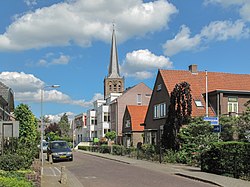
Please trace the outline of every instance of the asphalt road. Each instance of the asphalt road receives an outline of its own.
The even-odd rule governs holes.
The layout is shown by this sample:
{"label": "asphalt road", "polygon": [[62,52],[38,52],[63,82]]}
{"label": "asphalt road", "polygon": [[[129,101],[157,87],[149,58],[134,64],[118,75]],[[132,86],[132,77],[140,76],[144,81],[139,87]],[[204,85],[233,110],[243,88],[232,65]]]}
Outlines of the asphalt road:
{"label": "asphalt road", "polygon": [[81,184],[85,187],[134,187],[132,186],[141,187],[155,187],[153,186],[162,187],[160,186],[169,187],[214,187],[214,185],[209,184],[194,180],[185,178],[175,175],[159,172],[155,170],[146,169],[141,167],[135,166],[132,164],[128,164],[106,159],[84,154],[80,152],[74,152],[74,162],[62,162],[54,163],[52,167],[60,168],[63,164],[70,171],[72,175],[78,179]]}

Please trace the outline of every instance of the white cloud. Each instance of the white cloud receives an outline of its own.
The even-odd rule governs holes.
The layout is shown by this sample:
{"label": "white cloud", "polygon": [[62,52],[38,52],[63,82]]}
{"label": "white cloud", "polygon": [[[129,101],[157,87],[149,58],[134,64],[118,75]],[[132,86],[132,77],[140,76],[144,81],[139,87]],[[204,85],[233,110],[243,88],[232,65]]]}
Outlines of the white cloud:
{"label": "white cloud", "polygon": [[[7,85],[9,87],[14,91],[14,95],[15,99],[16,100],[20,102],[41,102],[41,90],[45,85],[45,83],[31,74],[26,74],[22,72],[21,73],[17,72],[2,72],[0,75],[0,81]],[[65,104],[78,105],[86,108],[91,107],[93,102],[97,99],[101,99],[104,97],[100,93],[96,93],[90,101],[80,100],[75,100],[66,94],[54,89],[49,89],[44,90],[44,94],[43,101],[46,102],[53,102]]]}
{"label": "white cloud", "polygon": [[200,44],[201,40],[200,36],[197,35],[193,37],[189,37],[191,33],[189,28],[184,25],[181,26],[181,30],[172,40],[168,40],[163,46],[165,56],[166,55],[171,56],[180,52],[181,51],[186,51],[196,49],[199,44]]}
{"label": "white cloud", "polygon": [[151,78],[153,75],[151,71],[155,71],[155,69],[164,68],[172,68],[172,63],[169,58],[168,58],[164,56],[157,56],[151,52],[147,49],[143,50],[139,50],[131,52],[126,54],[126,58],[124,62],[121,67],[121,72],[126,76],[131,77],[135,77],[139,79],[144,79]]}
{"label": "white cloud", "polygon": [[65,65],[69,63],[70,57],[65,55],[61,55],[59,58],[55,59],[52,60],[51,64],[53,65],[54,63],[54,65],[58,64]]}
{"label": "white cloud", "polygon": [[63,112],[65,113],[61,113],[53,115],[45,115],[46,118],[47,116],[52,123],[55,122],[55,123],[59,122],[62,116],[66,113],[66,114],[68,117],[69,122],[71,122],[74,118],[75,114],[71,112]]}
{"label": "white cloud", "polygon": [[145,3],[141,0],[104,0],[75,0],[73,1],[66,1],[62,3],[55,4],[49,7],[41,8],[18,17],[15,20],[0,37],[0,51],[9,50],[25,50],[33,48],[39,48],[51,46],[65,46],[74,43],[83,46],[89,46],[93,40],[110,41],[111,29],[111,24],[112,20],[115,20],[117,27],[117,33],[118,41],[123,41],[134,36],[142,36],[147,33],[152,32],[166,28],[172,15],[178,12],[174,5],[173,5],[166,0],[161,0]]}
{"label": "white cloud", "polygon": [[32,6],[37,4],[37,0],[24,0],[24,3],[28,6]]}
{"label": "white cloud", "polygon": [[61,53],[59,57],[54,57],[56,56],[52,53],[47,53],[49,54],[46,54],[44,58],[39,60],[36,64],[38,66],[42,66],[47,67],[53,65],[67,65],[70,61],[70,56],[62,54]]}
{"label": "white cloud", "polygon": [[238,20],[234,22],[230,21],[215,21],[210,23],[209,25],[202,28],[201,32],[193,37],[189,36],[191,35],[190,30],[188,27],[184,26],[181,27],[181,31],[174,37],[174,39],[166,41],[166,42],[163,46],[165,56],[166,55],[170,55],[168,56],[174,55],[182,51],[186,51],[195,50],[203,48],[203,46],[210,42],[215,41],[225,41],[229,39],[233,39],[248,38],[250,34],[250,29],[246,27],[245,23],[241,20]]}
{"label": "white cloud", "polygon": [[244,38],[249,36],[249,30],[246,26],[244,22],[240,20],[238,20],[234,22],[228,21],[216,21],[212,22],[207,26],[205,26],[202,30],[200,34],[200,37],[204,37],[205,39],[210,40],[222,41],[230,39],[237,39]]}
{"label": "white cloud", "polygon": [[19,93],[26,92],[34,92],[45,86],[45,83],[31,74],[26,74],[23,72],[4,72],[0,73],[0,81],[7,85],[8,87],[12,88],[14,92],[21,92]]}
{"label": "white cloud", "polygon": [[248,21],[249,23],[250,19],[250,1],[248,0],[205,0],[205,3],[206,5],[211,4],[218,4],[226,8],[229,7],[233,7],[237,8],[239,13],[241,17],[244,21]]}

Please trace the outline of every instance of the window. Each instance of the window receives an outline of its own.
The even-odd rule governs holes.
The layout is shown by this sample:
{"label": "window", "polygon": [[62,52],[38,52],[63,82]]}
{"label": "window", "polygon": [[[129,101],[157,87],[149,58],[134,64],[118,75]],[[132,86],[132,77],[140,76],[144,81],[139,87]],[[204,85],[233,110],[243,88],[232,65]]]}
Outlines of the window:
{"label": "window", "polygon": [[231,112],[239,113],[238,112],[238,97],[228,97],[228,113]]}
{"label": "window", "polygon": [[104,122],[109,122],[110,121],[110,117],[108,112],[104,112]]}
{"label": "window", "polygon": [[117,90],[117,84],[114,84],[113,86],[114,88],[115,93]]}
{"label": "window", "polygon": [[91,117],[91,125],[97,125],[97,121],[96,117]]}
{"label": "window", "polygon": [[142,104],[142,95],[141,94],[137,94],[137,104],[140,105]]}
{"label": "window", "polygon": [[162,84],[158,84],[160,85],[157,85],[157,91],[160,91],[162,87]]}
{"label": "window", "polygon": [[118,91],[121,92],[121,82],[119,80],[118,87]]}
{"label": "window", "polygon": [[158,104],[154,106],[154,118],[156,119],[157,118],[161,118],[165,117],[167,112],[166,109],[166,103],[160,103],[162,104]]}
{"label": "window", "polygon": [[125,124],[125,128],[129,128],[131,125],[131,124],[130,120],[126,120]]}
{"label": "window", "polygon": [[203,105],[201,101],[202,100],[195,100],[195,103],[197,107],[203,107]]}

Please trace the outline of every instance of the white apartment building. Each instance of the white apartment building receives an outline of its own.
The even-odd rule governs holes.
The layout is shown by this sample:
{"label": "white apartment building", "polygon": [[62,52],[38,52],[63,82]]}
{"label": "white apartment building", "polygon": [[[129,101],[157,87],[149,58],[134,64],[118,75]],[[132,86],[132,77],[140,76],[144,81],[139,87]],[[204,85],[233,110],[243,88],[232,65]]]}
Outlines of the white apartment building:
{"label": "white apartment building", "polygon": [[87,126],[86,133],[85,141],[92,141],[94,137],[95,139],[97,136],[97,124],[96,111],[93,109],[89,110],[87,112],[87,117],[86,122]]}
{"label": "white apartment building", "polygon": [[84,141],[84,137],[86,137],[86,133],[87,127],[86,120],[87,116],[86,113],[83,113],[79,114],[74,117],[73,124],[73,134],[75,143],[77,144],[83,141]]}

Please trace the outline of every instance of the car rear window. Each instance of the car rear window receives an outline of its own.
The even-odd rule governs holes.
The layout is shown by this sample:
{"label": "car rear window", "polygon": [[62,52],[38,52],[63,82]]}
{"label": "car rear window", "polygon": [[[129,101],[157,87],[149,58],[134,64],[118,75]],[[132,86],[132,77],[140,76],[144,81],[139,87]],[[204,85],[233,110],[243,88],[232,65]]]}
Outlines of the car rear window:
{"label": "car rear window", "polygon": [[52,148],[55,149],[68,148],[68,146],[66,142],[53,142],[52,144]]}

